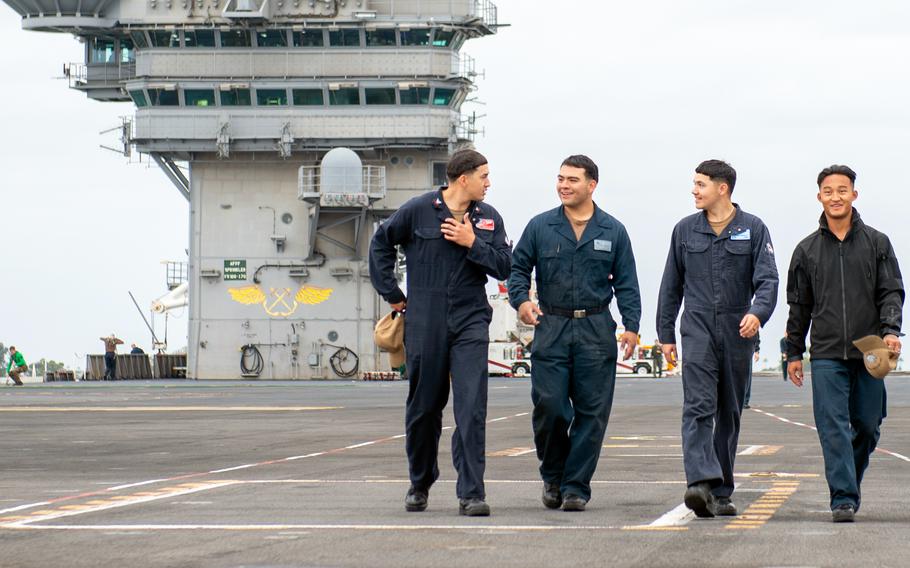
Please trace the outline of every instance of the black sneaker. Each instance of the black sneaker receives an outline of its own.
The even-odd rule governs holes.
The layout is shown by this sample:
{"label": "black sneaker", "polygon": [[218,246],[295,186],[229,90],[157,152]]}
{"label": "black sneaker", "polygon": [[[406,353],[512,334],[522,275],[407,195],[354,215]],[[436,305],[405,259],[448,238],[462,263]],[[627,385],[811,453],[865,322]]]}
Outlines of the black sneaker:
{"label": "black sneaker", "polygon": [[478,498],[473,498],[469,499],[459,499],[459,514],[467,516],[490,516],[491,512],[489,505],[482,499]]}
{"label": "black sneaker", "polygon": [[585,510],[587,502],[587,500],[580,496],[573,494],[566,494],[563,500],[562,507],[563,511],[567,511],[580,512]]}
{"label": "black sneaker", "polygon": [[557,483],[547,483],[545,482],[543,487],[542,500],[544,506],[550,509],[557,509],[562,505],[563,500],[559,484]]}
{"label": "black sneaker", "polygon": [[701,482],[688,487],[685,493],[684,502],[687,507],[695,512],[696,516],[702,518],[711,518],[715,516],[714,509],[715,503],[713,494],[711,492],[710,484],[706,482]]}
{"label": "black sneaker", "polygon": [[406,512],[421,512],[427,509],[428,503],[428,495],[427,491],[418,489],[412,486],[411,486],[406,496],[405,503]]}
{"label": "black sneaker", "polygon": [[715,497],[715,506],[714,511],[716,516],[737,516],[737,509],[735,505],[729,497]]}
{"label": "black sneaker", "polygon": [[832,519],[834,523],[854,522],[855,508],[852,504],[843,504],[832,509]]}

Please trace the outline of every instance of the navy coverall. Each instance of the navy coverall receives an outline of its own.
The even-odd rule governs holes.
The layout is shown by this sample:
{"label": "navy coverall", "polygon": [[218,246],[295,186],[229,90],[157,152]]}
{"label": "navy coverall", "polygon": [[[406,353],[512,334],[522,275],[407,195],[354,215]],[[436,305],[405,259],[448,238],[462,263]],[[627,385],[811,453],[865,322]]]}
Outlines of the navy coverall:
{"label": "navy coverall", "polygon": [[370,252],[370,273],[373,286],[386,301],[394,304],[406,299],[394,275],[397,244],[403,247],[407,265],[407,313],[404,337],[407,367],[410,381],[406,410],[406,445],[412,486],[426,492],[438,477],[438,446],[442,428],[442,414],[448,399],[451,379],[456,427],[452,437],[452,457],[458,476],[456,492],[460,499],[485,498],[483,479],[485,464],[485,429],[487,398],[489,325],[493,314],[485,290],[488,274],[500,280],[507,278],[510,270],[511,250],[501,217],[493,207],[481,202],[472,202],[468,209],[476,238],[470,249],[445,240],[440,228],[444,220],[453,217],[442,198],[445,187],[411,199],[380,226],[372,240]]}
{"label": "navy coverall", "polygon": [[530,221],[514,251],[512,273],[508,285],[510,304],[516,308],[529,299],[531,271],[536,269],[537,294],[542,312],[531,349],[532,373],[533,431],[543,482],[559,484],[563,494],[575,494],[589,501],[591,494],[590,482],[596,468],[613,401],[617,353],[616,326],[608,307],[615,293],[625,329],[634,333],[639,331],[641,303],[635,263],[629,236],[621,223],[598,207],[578,241],[561,206],[537,216]]}
{"label": "navy coverall", "polygon": [[676,344],[675,326],[681,303],[685,300],[685,309],[681,318],[683,403],[682,434],[685,470],[688,485],[709,481],[716,497],[730,497],[734,489],[733,471],[745,393],[750,373],[756,338],[742,338],[739,332],[740,322],[746,314],[754,314],[763,326],[771,316],[777,301],[778,277],[773,248],[767,228],[759,218],[742,211],[737,204],[735,216],[720,236],[715,236],[703,211],[684,218],[674,228],[659,295],[657,325],[659,339],[662,344]]}

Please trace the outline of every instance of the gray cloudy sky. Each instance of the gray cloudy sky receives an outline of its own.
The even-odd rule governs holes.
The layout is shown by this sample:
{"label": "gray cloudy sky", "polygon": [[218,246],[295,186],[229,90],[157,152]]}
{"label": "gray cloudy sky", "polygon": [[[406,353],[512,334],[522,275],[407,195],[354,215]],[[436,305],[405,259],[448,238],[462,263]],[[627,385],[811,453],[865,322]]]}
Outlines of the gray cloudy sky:
{"label": "gray cloudy sky", "polygon": [[[904,24],[910,20],[910,6],[907,2],[823,0],[751,2],[736,0],[608,2],[563,1],[542,11],[537,3],[499,0],[500,20],[512,25],[493,37],[468,42],[467,50],[486,73],[477,95],[486,105],[476,107],[486,133],[476,144],[490,158],[493,184],[487,199],[505,216],[511,237],[517,239],[530,216],[557,204],[554,179],[561,159],[571,153],[588,153],[601,167],[601,184],[595,195],[599,205],[620,219],[630,231],[637,259],[644,305],[642,331],[645,340],[653,339],[657,292],[672,225],[694,210],[689,192],[693,168],[705,158],[727,159],[740,173],[734,200],[766,221],[778,252],[778,269],[785,273],[794,244],[814,229],[820,211],[814,181],[818,170],[832,163],[847,163],[859,172],[857,206],[867,223],[889,234],[906,271],[910,265],[910,224],[898,198],[906,192],[903,170],[910,142],[910,37]],[[126,292],[132,290],[143,306],[164,291],[163,259],[185,259],[188,205],[160,172],[98,148],[99,143],[115,144],[116,136],[97,134],[133,111],[131,105],[91,102],[58,79],[64,61],[82,61],[82,48],[71,36],[24,32],[14,11],[0,6],[0,62],[7,73],[0,95],[0,151],[5,279],[0,284],[0,341],[17,344],[32,360],[45,356],[73,361],[73,354],[99,350],[98,335],[114,332],[147,345],[148,335]],[[777,311],[764,330],[763,356],[773,360],[787,315],[783,288]],[[174,321],[170,339],[173,347],[184,345],[185,319]]]}

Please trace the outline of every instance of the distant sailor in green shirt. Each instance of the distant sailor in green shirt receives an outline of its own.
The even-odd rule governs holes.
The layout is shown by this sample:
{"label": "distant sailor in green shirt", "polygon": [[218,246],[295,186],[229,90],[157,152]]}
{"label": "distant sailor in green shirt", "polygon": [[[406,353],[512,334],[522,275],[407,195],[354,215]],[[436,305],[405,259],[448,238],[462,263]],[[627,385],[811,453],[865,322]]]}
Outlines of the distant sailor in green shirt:
{"label": "distant sailor in green shirt", "polygon": [[21,386],[23,383],[19,376],[23,373],[26,372],[28,368],[23,356],[13,345],[9,348],[10,359],[7,366],[7,375],[14,381],[15,385]]}

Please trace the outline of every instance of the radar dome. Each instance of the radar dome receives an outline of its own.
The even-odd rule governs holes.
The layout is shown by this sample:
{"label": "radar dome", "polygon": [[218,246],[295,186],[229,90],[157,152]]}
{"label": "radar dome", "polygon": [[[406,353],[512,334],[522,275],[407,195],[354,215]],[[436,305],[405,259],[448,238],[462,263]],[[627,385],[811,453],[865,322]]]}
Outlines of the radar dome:
{"label": "radar dome", "polygon": [[347,148],[336,148],[326,153],[321,162],[321,192],[326,193],[363,193],[363,167],[360,157],[353,151]]}

